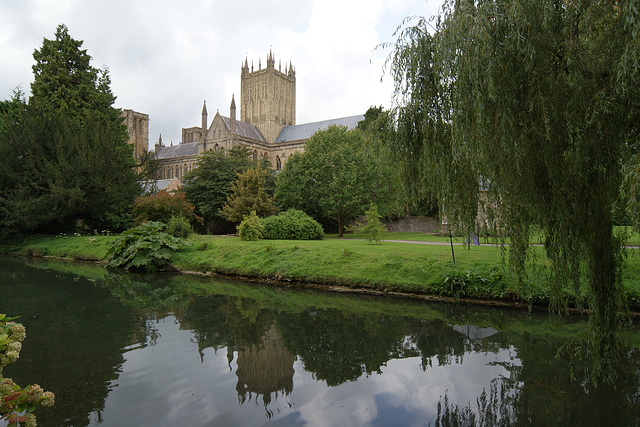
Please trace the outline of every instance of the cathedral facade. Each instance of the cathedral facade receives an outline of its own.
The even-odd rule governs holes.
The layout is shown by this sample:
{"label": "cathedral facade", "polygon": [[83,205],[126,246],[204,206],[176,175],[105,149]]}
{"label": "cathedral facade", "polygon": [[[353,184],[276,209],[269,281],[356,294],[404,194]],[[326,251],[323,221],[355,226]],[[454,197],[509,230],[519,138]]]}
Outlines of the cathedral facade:
{"label": "cathedral facade", "polygon": [[229,108],[229,116],[223,116],[218,111],[210,122],[205,102],[202,109],[201,125],[182,129],[182,139],[178,145],[164,146],[160,138],[154,149],[154,156],[158,163],[157,180],[181,179],[197,166],[199,156],[208,151],[217,151],[229,149],[236,146],[246,147],[254,159],[267,158],[275,170],[280,170],[292,154],[303,151],[307,140],[318,130],[323,130],[332,125],[344,126],[352,130],[365,116],[360,115],[298,125],[296,123],[296,78],[295,71],[291,63],[283,69],[280,63],[276,69],[274,55],[270,52],[264,69],[259,61],[257,70],[245,60],[241,68],[241,84],[240,113],[238,118],[236,102],[233,94]]}

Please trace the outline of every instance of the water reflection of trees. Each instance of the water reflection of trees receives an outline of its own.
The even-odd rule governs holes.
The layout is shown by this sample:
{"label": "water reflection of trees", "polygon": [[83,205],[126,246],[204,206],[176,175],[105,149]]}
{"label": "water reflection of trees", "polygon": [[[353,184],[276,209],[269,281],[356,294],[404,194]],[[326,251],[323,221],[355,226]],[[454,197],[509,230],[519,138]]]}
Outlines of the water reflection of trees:
{"label": "water reflection of trees", "polygon": [[[10,269],[20,272],[13,277],[0,277],[2,286],[1,311],[21,316],[20,321],[27,327],[28,335],[21,353],[21,359],[30,363],[16,363],[5,368],[5,373],[19,382],[25,383],[34,379],[46,389],[54,389],[56,396],[55,406],[38,411],[38,424],[45,426],[84,426],[89,424],[89,414],[95,412],[99,416],[111,387],[111,382],[117,380],[119,368],[123,362],[123,348],[137,343],[138,337],[146,337],[145,319],[112,297],[104,290],[96,289],[93,283],[84,278],[65,273],[52,274],[48,271],[29,268],[20,263],[14,263]],[[66,334],[58,334],[58,330],[64,330]],[[10,260],[2,260],[5,265]]]}
{"label": "water reflection of trees", "polygon": [[[83,292],[67,296],[61,285],[47,288],[41,298],[46,310],[56,313],[51,323],[58,324],[69,321],[72,308],[80,307],[74,321],[90,322],[97,316],[109,316],[111,320],[108,330],[63,339],[51,357],[63,359],[75,340],[87,344],[77,350],[90,361],[95,351],[101,352],[102,359],[86,366],[71,359],[66,369],[76,371],[73,377],[92,385],[69,392],[69,403],[52,408],[75,416],[67,420],[52,414],[53,425],[87,425],[87,413],[102,410],[110,382],[116,379],[118,367],[122,362],[122,349],[131,344],[147,342],[153,345],[154,335],[153,319],[172,314],[179,320],[181,329],[191,331],[201,357],[207,348],[226,351],[230,368],[236,363],[236,391],[240,402],[261,398],[266,410],[276,400],[293,392],[294,363],[297,357],[315,378],[332,387],[382,372],[390,359],[420,357],[424,371],[436,366],[461,363],[469,352],[496,352],[510,348],[515,360],[500,362],[509,375],[494,380],[490,388],[467,407],[451,405],[445,394],[439,405],[439,425],[466,425],[470,422],[496,424],[502,421],[517,425],[560,424],[581,419],[584,424],[605,424],[612,420],[621,420],[623,424],[636,424],[640,399],[639,350],[633,348],[621,363],[618,390],[585,390],[580,382],[570,382],[567,365],[555,358],[556,351],[567,339],[567,335],[550,333],[548,320],[527,319],[522,313],[463,308],[453,305],[435,306],[384,301],[384,309],[356,299],[348,308],[334,308],[332,301],[347,301],[349,297],[342,295],[334,298],[298,293],[293,296],[277,290],[233,284],[220,285],[224,292],[185,279],[147,278],[128,275],[112,275],[104,284],[125,306],[105,296],[98,306],[88,303]],[[72,401],[81,393],[91,401],[74,407]],[[477,334],[489,325],[500,333]],[[46,355],[32,355],[47,367]],[[33,292],[43,292],[41,287],[34,287]],[[35,280],[51,281],[49,277]]]}
{"label": "water reflection of trees", "polygon": [[554,349],[554,346],[531,345],[537,339],[510,337],[518,351],[519,363],[502,363],[510,375],[497,378],[493,380],[488,390],[484,390],[476,400],[464,406],[450,404],[446,394],[439,400],[436,426],[468,426],[561,425],[637,425],[640,421],[640,349],[631,349],[617,367],[619,380],[615,388],[605,385],[595,388],[585,382],[571,381],[566,374],[566,365],[554,359],[555,351],[547,352],[545,348]]}

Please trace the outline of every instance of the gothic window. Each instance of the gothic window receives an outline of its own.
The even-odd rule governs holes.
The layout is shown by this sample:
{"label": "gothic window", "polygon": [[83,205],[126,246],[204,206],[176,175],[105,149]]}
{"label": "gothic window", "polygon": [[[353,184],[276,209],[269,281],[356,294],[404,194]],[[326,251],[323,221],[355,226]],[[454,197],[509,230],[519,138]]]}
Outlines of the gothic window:
{"label": "gothic window", "polygon": [[175,178],[180,178],[180,169],[178,165],[176,165],[175,168]]}
{"label": "gothic window", "polygon": [[184,164],[183,169],[183,178],[188,172],[188,168],[187,164]]}
{"label": "gothic window", "polygon": [[279,171],[280,171],[282,167],[281,160],[279,156],[276,156],[276,170]]}
{"label": "gothic window", "polygon": [[220,147],[217,143],[214,147],[214,151],[220,151]]}

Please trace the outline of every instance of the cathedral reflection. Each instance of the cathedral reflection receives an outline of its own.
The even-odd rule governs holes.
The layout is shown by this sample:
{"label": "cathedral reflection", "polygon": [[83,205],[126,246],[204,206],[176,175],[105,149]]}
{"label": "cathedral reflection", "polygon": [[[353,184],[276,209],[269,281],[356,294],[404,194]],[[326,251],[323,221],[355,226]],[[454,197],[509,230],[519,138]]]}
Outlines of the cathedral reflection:
{"label": "cathedral reflection", "polygon": [[252,399],[254,395],[261,396],[265,407],[271,403],[272,396],[277,399],[280,394],[287,395],[293,391],[293,381],[295,356],[285,347],[282,337],[273,324],[264,335],[261,342],[239,348],[236,353],[237,369],[236,373],[238,380],[236,387],[240,404]]}

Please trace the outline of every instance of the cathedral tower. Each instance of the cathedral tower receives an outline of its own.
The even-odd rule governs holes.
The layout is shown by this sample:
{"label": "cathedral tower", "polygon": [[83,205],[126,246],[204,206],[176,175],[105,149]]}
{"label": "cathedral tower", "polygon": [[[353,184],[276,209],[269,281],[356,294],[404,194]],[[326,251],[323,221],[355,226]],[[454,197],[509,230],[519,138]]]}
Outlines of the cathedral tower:
{"label": "cathedral tower", "polygon": [[256,72],[251,65],[251,71],[246,58],[241,73],[241,121],[257,126],[262,133],[268,143],[274,143],[283,127],[295,125],[296,107],[296,100],[295,71],[291,63],[282,71],[281,65],[276,69],[272,52],[270,50],[267,60],[266,68],[262,70],[260,61]]}

